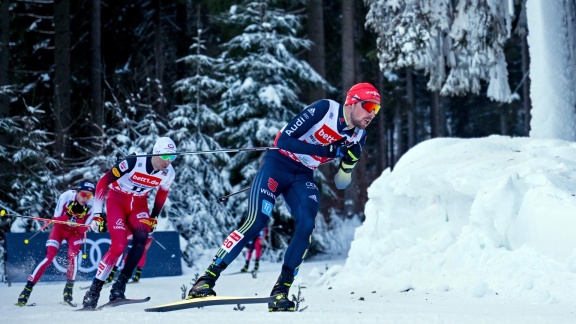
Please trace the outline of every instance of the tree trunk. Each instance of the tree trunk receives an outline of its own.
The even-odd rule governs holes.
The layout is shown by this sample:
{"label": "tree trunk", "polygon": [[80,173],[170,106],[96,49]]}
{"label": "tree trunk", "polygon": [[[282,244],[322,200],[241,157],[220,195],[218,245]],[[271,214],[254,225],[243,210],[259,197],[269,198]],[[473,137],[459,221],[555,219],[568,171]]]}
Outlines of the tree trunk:
{"label": "tree trunk", "polygon": [[[342,42],[342,96],[345,98],[346,93],[355,82],[355,73],[354,26],[354,4],[353,0],[342,0],[342,34],[341,38]],[[352,202],[357,195],[357,182],[356,178],[360,170],[355,170],[356,175],[353,177],[352,182],[346,190],[344,190],[344,212],[346,216],[352,216],[355,212],[355,206]]]}
{"label": "tree trunk", "polygon": [[576,140],[576,111],[576,93],[574,85],[576,84],[576,59],[574,53],[576,53],[576,8],[573,0],[553,1],[528,0],[526,4],[529,38],[531,87],[530,95],[532,100],[530,137],[556,139],[571,141]]}
{"label": "tree trunk", "polygon": [[55,124],[56,139],[55,148],[56,152],[60,158],[66,158],[71,156],[71,147],[68,143],[70,136],[71,125],[73,120],[71,114],[70,101],[70,27],[69,0],[55,0],[54,5],[54,16],[55,38],[54,42],[55,50],[54,54],[55,58],[54,73],[54,106],[56,125]]}
{"label": "tree trunk", "polygon": [[[308,55],[308,62],[313,69],[321,76],[324,78],[326,77],[325,64],[325,46],[324,31],[323,8],[323,0],[310,0],[308,4],[308,15],[307,28],[309,37],[313,44]],[[309,86],[308,102],[313,102],[326,97],[326,91],[320,86]]]}
{"label": "tree trunk", "polygon": [[407,112],[407,141],[408,149],[416,145],[416,138],[415,119],[414,114],[416,105],[415,104],[415,93],[414,88],[413,73],[411,68],[405,68],[406,76],[406,90]]}
{"label": "tree trunk", "polygon": [[398,102],[395,107],[394,128],[395,132],[396,144],[396,149],[394,155],[394,163],[395,165],[406,151],[406,143],[404,133],[403,131],[405,122],[404,121],[403,112],[401,107]]}
{"label": "tree trunk", "polygon": [[521,37],[521,45],[522,67],[522,74],[526,76],[523,83],[522,88],[523,104],[524,112],[525,132],[524,136],[528,136],[530,133],[531,113],[530,112],[531,107],[530,92],[530,77],[528,76],[529,72],[530,59],[529,54],[528,44],[526,34]]}
{"label": "tree trunk", "polygon": [[356,82],[355,77],[356,73],[355,68],[355,59],[354,26],[354,4],[353,0],[342,0],[342,33],[341,37],[342,43],[342,94],[344,97],[349,88]]}
{"label": "tree trunk", "polygon": [[[10,20],[9,9],[9,0],[0,0],[0,88],[9,85],[9,77],[8,73],[10,56],[9,55],[9,24]],[[9,116],[9,96],[5,94],[0,89],[0,118],[4,118]]]}
{"label": "tree trunk", "polygon": [[[154,50],[156,66],[155,73],[155,77],[159,84],[164,84],[163,79],[165,67],[165,57],[164,38],[162,26],[162,2],[159,0],[154,1],[155,6],[155,10],[154,21],[155,25],[154,42]],[[166,108],[162,101],[157,101],[158,107],[158,112],[163,115],[167,114]]]}
{"label": "tree trunk", "polygon": [[101,4],[100,0],[92,0],[91,33],[91,102],[92,122],[95,126],[95,131],[90,135],[94,135],[97,139],[93,142],[97,148],[96,152],[101,152],[103,141],[103,129],[104,115],[102,99],[102,81],[103,77],[102,72],[101,35]]}

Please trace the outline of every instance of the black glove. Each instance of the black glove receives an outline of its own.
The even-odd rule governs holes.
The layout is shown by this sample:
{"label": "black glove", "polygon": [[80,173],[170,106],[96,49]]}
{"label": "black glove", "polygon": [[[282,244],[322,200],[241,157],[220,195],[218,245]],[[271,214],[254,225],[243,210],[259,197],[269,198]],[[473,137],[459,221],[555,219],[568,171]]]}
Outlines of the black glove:
{"label": "black glove", "polygon": [[346,154],[342,157],[340,165],[340,168],[346,173],[351,173],[353,169],[358,161],[361,155],[362,151],[362,147],[359,143],[355,143],[347,148]]}
{"label": "black glove", "polygon": [[359,143],[355,143],[350,146],[347,147],[347,150],[342,159],[346,164],[355,164],[359,159],[361,155],[362,151],[362,147]]}
{"label": "black glove", "polygon": [[346,137],[343,137],[343,138],[339,140],[328,145],[327,144],[328,150],[326,157],[331,158],[341,157],[345,155],[347,150],[346,141]]}

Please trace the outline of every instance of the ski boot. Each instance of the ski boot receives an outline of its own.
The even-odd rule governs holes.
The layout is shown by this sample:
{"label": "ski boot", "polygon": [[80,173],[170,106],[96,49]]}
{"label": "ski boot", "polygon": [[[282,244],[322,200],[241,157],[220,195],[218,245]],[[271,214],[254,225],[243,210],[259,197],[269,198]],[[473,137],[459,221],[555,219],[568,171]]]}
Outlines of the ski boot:
{"label": "ski boot", "polygon": [[115,283],[114,283],[110,292],[109,300],[112,302],[117,300],[126,299],[125,295],[124,295],[128,278],[124,273],[121,273]]}
{"label": "ski boot", "polygon": [[248,272],[249,265],[249,261],[246,261],[245,265],[244,266],[240,271],[241,272]]}
{"label": "ski boot", "polygon": [[72,295],[73,293],[74,280],[67,280],[63,293],[63,298],[64,302],[70,303],[73,299]]}
{"label": "ski boot", "polygon": [[289,294],[289,290],[291,286],[294,279],[294,270],[286,269],[283,267],[282,271],[270,295],[271,296],[275,297],[276,301],[267,304],[270,312],[283,311],[295,311],[295,302],[288,300]]}
{"label": "ski boot", "polygon": [[27,281],[27,283],[20,295],[19,294],[18,300],[16,304],[18,306],[25,306],[27,303],[31,293],[34,285],[35,284],[30,281]]}
{"label": "ski boot", "polygon": [[108,277],[106,278],[105,282],[106,284],[110,283],[114,280],[115,274],[117,270],[117,266],[114,266]]}
{"label": "ski boot", "polygon": [[136,271],[132,277],[132,282],[137,283],[139,282],[141,276],[142,270],[142,268],[138,267],[137,267]]}
{"label": "ski boot", "polygon": [[219,277],[221,272],[226,268],[226,265],[222,262],[221,266],[213,263],[209,266],[204,275],[198,278],[196,282],[190,290],[188,294],[188,299],[198,298],[201,297],[216,296],[216,293],[213,289],[216,281]]}
{"label": "ski boot", "polygon": [[105,281],[100,280],[98,279],[94,279],[89,289],[86,293],[83,299],[83,308],[86,308],[95,309],[98,303],[98,298],[99,300],[101,290],[105,282]]}
{"label": "ski boot", "polygon": [[253,272],[254,272],[258,271],[259,267],[259,260],[257,259],[256,258],[254,267],[252,271]]}

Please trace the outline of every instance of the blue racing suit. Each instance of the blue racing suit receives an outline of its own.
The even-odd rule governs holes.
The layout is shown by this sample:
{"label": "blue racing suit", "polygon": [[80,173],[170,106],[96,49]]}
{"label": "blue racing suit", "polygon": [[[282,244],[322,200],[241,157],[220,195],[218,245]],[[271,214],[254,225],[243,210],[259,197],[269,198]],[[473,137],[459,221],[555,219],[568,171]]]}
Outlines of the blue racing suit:
{"label": "blue racing suit", "polygon": [[273,207],[279,195],[282,195],[295,222],[294,235],[284,256],[283,269],[290,269],[295,276],[310,245],[311,235],[315,225],[315,218],[319,208],[320,193],[313,177],[313,171],[321,164],[331,161],[327,145],[346,137],[347,142],[365,144],[366,132],[358,128],[348,128],[343,106],[332,100],[325,99],[315,102],[307,107],[279,131],[274,143],[278,150],[268,151],[263,158],[258,172],[251,186],[247,219],[240,228],[232,232],[226,239],[217,253],[214,263],[226,266],[235,259],[249,241],[257,237],[272,216]]}

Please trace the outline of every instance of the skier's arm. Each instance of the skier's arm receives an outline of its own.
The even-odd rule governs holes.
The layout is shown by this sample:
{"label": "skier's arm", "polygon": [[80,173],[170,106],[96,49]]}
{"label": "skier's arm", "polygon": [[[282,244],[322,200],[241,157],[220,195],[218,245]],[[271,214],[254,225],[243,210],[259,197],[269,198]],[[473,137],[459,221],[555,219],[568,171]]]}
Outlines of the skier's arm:
{"label": "skier's arm", "polygon": [[309,130],[312,126],[321,121],[328,111],[331,103],[327,100],[319,100],[307,107],[290,121],[281,131],[275,143],[278,148],[294,153],[319,156],[324,157],[329,157],[329,147],[307,143],[298,139]]}

